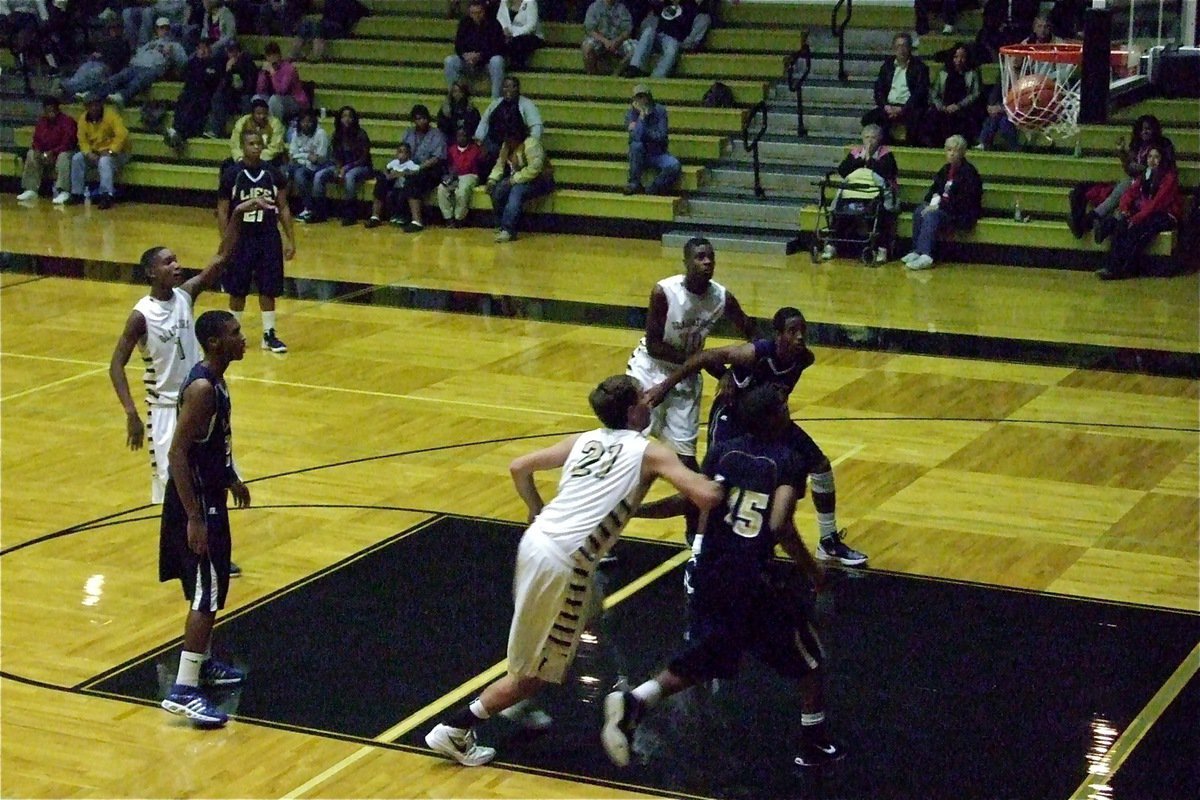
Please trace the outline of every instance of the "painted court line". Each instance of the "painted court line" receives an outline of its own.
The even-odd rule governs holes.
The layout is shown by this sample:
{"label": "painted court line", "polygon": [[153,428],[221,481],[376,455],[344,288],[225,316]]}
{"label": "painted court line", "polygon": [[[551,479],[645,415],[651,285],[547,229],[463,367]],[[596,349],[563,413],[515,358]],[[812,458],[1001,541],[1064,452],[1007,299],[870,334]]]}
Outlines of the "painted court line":
{"label": "painted court line", "polygon": [[100,367],[58,380],[32,387],[28,389],[9,395],[0,398],[0,403],[9,401],[30,395],[45,390],[53,388],[107,371],[107,367]]}
{"label": "painted court line", "polygon": [[[389,744],[485,686],[503,675],[507,670],[507,660],[502,660],[433,702],[415,712],[374,738],[376,742]],[[691,554],[690,549],[684,549],[666,561],[642,575],[605,599],[604,609],[609,610],[687,561]],[[364,746],[281,797],[285,800],[293,800],[302,796],[376,750],[373,746]]]}
{"label": "painted court line", "polygon": [[1145,735],[1192,678],[1200,669],[1200,643],[1198,643],[1137,715],[1104,755],[1093,760],[1089,768],[1089,774],[1068,800],[1089,800],[1093,798],[1111,798],[1112,794],[1109,782]]}

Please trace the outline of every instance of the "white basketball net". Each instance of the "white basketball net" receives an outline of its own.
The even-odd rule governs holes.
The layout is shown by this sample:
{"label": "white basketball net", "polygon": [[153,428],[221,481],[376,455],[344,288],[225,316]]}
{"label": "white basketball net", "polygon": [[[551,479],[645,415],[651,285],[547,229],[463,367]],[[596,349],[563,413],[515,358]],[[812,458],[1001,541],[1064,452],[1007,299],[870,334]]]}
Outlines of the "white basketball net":
{"label": "white basketball net", "polygon": [[[1050,139],[1066,139],[1077,135],[1080,104],[1080,84],[1081,74],[1077,64],[1052,60],[1060,47],[1055,45],[1043,45],[1047,58],[1039,58],[1036,53],[1000,53],[1000,72],[1003,104],[1009,120],[1021,130],[1039,132]],[[1078,53],[1077,45],[1071,52]]]}

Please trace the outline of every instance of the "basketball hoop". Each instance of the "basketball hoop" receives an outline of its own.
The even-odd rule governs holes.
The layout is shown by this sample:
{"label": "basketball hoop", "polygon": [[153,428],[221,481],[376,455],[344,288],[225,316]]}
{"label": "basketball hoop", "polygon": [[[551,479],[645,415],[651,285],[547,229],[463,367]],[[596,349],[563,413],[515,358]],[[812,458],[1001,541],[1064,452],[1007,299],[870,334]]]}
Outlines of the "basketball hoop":
{"label": "basketball hoop", "polygon": [[[1000,70],[1003,104],[1009,120],[1020,130],[1038,132],[1051,139],[1069,139],[1077,134],[1080,99],[1082,44],[1071,42],[1057,43],[1036,43],[1007,45],[1000,49]],[[1111,67],[1125,68],[1127,54],[1121,51],[1112,51],[1110,59]]]}

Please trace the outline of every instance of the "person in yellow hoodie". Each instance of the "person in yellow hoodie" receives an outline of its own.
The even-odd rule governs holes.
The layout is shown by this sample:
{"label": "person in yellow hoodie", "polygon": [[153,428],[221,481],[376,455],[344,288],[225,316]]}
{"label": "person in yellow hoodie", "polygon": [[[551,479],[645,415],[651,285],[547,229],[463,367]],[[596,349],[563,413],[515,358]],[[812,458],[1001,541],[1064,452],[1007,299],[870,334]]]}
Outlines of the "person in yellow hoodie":
{"label": "person in yellow hoodie", "polygon": [[280,119],[270,114],[267,101],[257,96],[251,103],[251,112],[240,117],[235,123],[230,138],[230,144],[232,159],[225,164],[230,164],[241,160],[243,156],[241,144],[243,132],[248,130],[258,133],[262,139],[263,146],[261,159],[272,166],[281,168],[286,163],[288,154],[285,138],[286,131]]}
{"label": "person in yellow hoodie", "polygon": [[86,178],[93,171],[99,174],[99,193],[98,205],[101,210],[111,208],[114,202],[114,183],[117,174],[129,158],[129,140],[127,128],[118,110],[114,107],[106,104],[101,96],[94,94],[85,97],[85,112],[78,118],[77,133],[79,149],[72,158],[70,195],[63,198],[62,204],[75,204],[83,202]]}
{"label": "person in yellow hoodie", "polygon": [[530,134],[528,127],[515,122],[506,133],[497,161],[488,178],[486,189],[492,201],[494,211],[499,215],[499,226],[495,238],[497,243],[508,242],[516,238],[521,216],[523,203],[527,200],[550,193],[554,188],[552,169],[540,140]]}

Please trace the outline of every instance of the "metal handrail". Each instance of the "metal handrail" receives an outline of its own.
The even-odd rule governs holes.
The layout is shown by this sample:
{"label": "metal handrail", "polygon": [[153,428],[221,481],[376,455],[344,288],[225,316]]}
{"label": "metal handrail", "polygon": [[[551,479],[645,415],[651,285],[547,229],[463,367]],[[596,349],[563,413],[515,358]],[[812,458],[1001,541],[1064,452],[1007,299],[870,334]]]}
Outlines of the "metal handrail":
{"label": "metal handrail", "polygon": [[[848,75],[845,68],[845,53],[844,34],[852,16],[852,0],[838,0],[832,11],[831,18],[831,33],[837,38],[838,46],[838,74],[839,80],[844,81],[848,80]],[[845,17],[839,24],[838,19],[838,12],[845,5]]]}
{"label": "metal handrail", "polygon": [[[802,86],[811,72],[812,62],[812,54],[808,39],[808,30],[801,32],[800,48],[787,58],[786,66],[788,87],[796,95],[797,137],[807,136],[807,130],[803,120],[803,101]],[[803,72],[798,76],[796,74],[797,66],[802,58],[804,62]]]}
{"label": "metal handrail", "polygon": [[[766,194],[761,184],[759,155],[758,148],[761,139],[768,129],[768,106],[765,100],[759,102],[748,111],[744,119],[742,134],[744,147],[752,153],[754,176],[754,194],[760,199],[765,198]],[[751,142],[750,136],[750,126],[761,111],[762,118],[761,126]]]}

